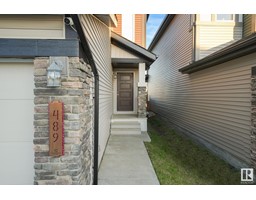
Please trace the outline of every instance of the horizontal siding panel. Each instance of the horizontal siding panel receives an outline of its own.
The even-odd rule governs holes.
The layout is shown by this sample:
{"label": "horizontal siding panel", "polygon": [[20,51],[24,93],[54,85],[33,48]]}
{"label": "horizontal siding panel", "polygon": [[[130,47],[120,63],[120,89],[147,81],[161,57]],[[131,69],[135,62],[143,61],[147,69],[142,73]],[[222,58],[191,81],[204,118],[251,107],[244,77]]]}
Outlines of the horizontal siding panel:
{"label": "horizontal siding panel", "polygon": [[152,51],[160,57],[151,65],[149,72],[149,84],[148,88],[150,103],[150,108],[155,112],[164,117],[172,124],[185,130],[199,138],[203,139],[212,144],[226,151],[238,159],[248,164],[250,161],[250,142],[251,120],[251,67],[256,65],[256,54],[247,56],[210,68],[189,75],[185,74],[181,74],[178,70],[191,60],[192,37],[189,31],[189,17],[186,15],[176,15],[173,21]]}
{"label": "horizontal siding panel", "polygon": [[62,15],[0,15],[0,38],[29,38],[46,39],[44,38],[53,39],[63,39],[65,34],[65,29],[63,20],[64,16]]}
{"label": "horizontal siding panel", "polygon": [[[211,121],[221,123],[225,125],[230,125],[234,127],[240,128],[246,130],[250,130],[250,127],[248,127],[248,123],[247,122],[249,118],[248,117],[240,117],[240,116],[236,118],[231,116],[227,116],[227,114],[222,115],[222,112],[210,112],[206,110],[204,110],[204,119],[207,119]],[[193,118],[197,116],[197,117],[201,118],[202,116],[200,110],[196,109],[194,109],[191,107],[187,108],[186,107],[186,112],[189,112],[193,114]],[[171,109],[172,115],[180,115],[180,111],[182,111],[182,108],[180,110],[178,105],[176,105],[174,106],[176,107]],[[181,107],[183,106],[179,106]],[[180,117],[182,117],[181,115]]]}
{"label": "horizontal siding panel", "polygon": [[62,30],[63,28],[63,18],[59,18],[58,20],[43,20],[23,19],[9,20],[1,19],[1,15],[0,17],[0,29],[38,29],[58,30]]}
{"label": "horizontal siding panel", "polygon": [[236,26],[230,26],[226,27],[222,26],[214,26],[208,25],[210,26],[198,26],[200,38],[198,42],[199,50],[199,59],[201,59],[233,43],[242,38],[242,27]]}
{"label": "horizontal siding panel", "polygon": [[[219,138],[215,138],[208,136],[212,133],[210,132],[209,132],[208,128],[206,129],[201,129],[196,131],[205,132],[209,133],[207,135],[197,134],[197,132],[195,132],[195,127],[189,124],[183,124],[187,126],[181,127],[184,129],[195,135],[199,138],[203,139],[207,141],[211,141],[212,144],[216,146],[221,146],[222,149],[228,152],[232,152],[233,156],[234,156],[241,159],[240,160],[245,162],[248,163],[250,162],[249,153],[251,151],[247,151],[245,155],[245,153],[244,148],[247,147],[241,144],[241,143],[238,145],[239,147],[234,148],[234,144],[228,145],[228,143],[224,141]],[[176,121],[176,122],[174,121],[174,123],[178,124],[180,123]],[[215,132],[211,134],[214,135],[215,135],[216,130]],[[201,124],[197,125],[199,126],[200,125],[201,127]]]}
{"label": "horizontal siding panel", "polygon": [[59,39],[63,38],[63,30],[38,30],[16,29],[0,29],[0,38],[15,38],[38,39]]}
{"label": "horizontal siding panel", "polygon": [[109,28],[92,15],[80,15],[81,23],[82,21],[83,30],[90,46],[96,66],[98,70],[99,76],[99,161],[101,161],[109,136],[110,132],[110,121],[112,114],[113,110],[112,105],[112,75],[111,54],[110,49],[111,45],[110,40],[110,32]]}
{"label": "horizontal siding panel", "polygon": [[252,32],[252,15],[250,14],[244,14],[243,17],[243,36],[245,37],[249,36]]}
{"label": "horizontal siding panel", "polygon": [[[181,124],[182,124],[181,128],[187,130],[191,133],[197,136],[198,137],[210,142],[211,143],[217,146],[221,146],[221,148],[229,152],[232,152],[233,155],[237,157],[239,155],[241,160],[245,162],[249,162],[249,150],[245,153],[245,150],[246,148],[247,150],[248,145],[245,145],[240,138],[236,141],[240,141],[239,145],[235,148],[233,143],[230,143],[230,138],[227,143],[223,138],[220,137],[215,133],[219,131],[218,127],[220,127],[219,122],[215,123],[211,120],[207,120],[201,116],[193,116],[193,122],[191,123],[187,123],[192,120],[188,119],[185,119],[181,118],[181,120],[176,120],[179,119],[179,116],[174,117],[176,118],[171,119],[169,118],[170,122],[174,123],[177,127]],[[204,129],[204,124],[211,124],[215,125],[213,128],[213,132],[210,131],[211,127],[207,126],[205,127],[208,127]],[[222,129],[220,132],[225,132],[226,134],[226,131]],[[162,115],[166,118],[170,116],[166,116]],[[244,157],[243,158],[244,152],[246,156]],[[247,138],[247,141],[249,141],[249,138]],[[241,135],[241,132],[238,133]]]}
{"label": "horizontal siding panel", "polygon": [[111,44],[111,57],[114,58],[135,58],[135,59],[139,57],[134,56],[134,55],[127,52],[128,51],[124,51],[124,50],[119,48],[114,45]]}

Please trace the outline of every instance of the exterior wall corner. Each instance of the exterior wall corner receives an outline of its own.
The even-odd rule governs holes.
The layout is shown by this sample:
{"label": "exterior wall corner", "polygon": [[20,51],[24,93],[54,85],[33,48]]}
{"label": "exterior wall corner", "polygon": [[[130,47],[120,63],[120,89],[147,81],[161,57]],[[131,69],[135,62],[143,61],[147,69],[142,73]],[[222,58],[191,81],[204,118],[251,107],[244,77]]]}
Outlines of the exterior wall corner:
{"label": "exterior wall corner", "polygon": [[256,67],[252,67],[251,85],[252,94],[251,101],[251,137],[250,135],[251,143],[250,149],[251,163],[251,167],[253,167],[256,171]]}
{"label": "exterior wall corner", "polygon": [[[34,59],[34,73],[35,87],[34,92],[35,96],[34,101],[35,106],[34,109],[34,165],[35,173],[34,184],[53,185],[88,184],[92,184],[93,176],[92,170],[93,160],[93,105],[92,92],[93,78],[90,66],[80,61],[78,57],[67,58],[68,62],[66,75],[62,75],[61,80],[61,86],[57,88],[51,88],[47,87],[47,68],[50,63],[50,57],[43,57]],[[54,100],[57,100],[64,103],[64,156],[49,156],[49,129],[48,104]]]}

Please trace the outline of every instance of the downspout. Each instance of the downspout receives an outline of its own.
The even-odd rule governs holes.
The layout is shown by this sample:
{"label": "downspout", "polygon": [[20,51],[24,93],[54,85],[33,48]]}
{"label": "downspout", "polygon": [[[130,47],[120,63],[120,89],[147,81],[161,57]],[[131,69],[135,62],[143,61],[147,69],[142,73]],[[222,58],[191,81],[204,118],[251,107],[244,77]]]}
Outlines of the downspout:
{"label": "downspout", "polygon": [[190,14],[195,16],[192,17],[193,20],[192,25],[192,63],[196,61],[196,48],[197,50],[196,45],[197,43],[196,38],[197,34],[196,36],[196,21],[197,15],[195,14]]}
{"label": "downspout", "polygon": [[75,26],[78,35],[81,43],[82,50],[82,55],[85,61],[87,60],[92,68],[92,71],[94,75],[94,89],[95,95],[94,102],[95,100],[94,111],[94,161],[93,180],[93,184],[96,185],[98,184],[98,141],[99,131],[98,127],[99,123],[99,75],[91,52],[90,47],[84,34],[80,21],[79,16],[77,15],[72,14],[71,16]]}

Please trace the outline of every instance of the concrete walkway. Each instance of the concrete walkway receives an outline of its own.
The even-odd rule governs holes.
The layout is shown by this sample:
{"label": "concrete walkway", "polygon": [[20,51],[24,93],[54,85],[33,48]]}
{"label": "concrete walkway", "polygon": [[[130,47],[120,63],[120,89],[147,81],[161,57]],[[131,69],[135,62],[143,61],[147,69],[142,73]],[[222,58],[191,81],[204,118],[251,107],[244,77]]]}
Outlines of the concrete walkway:
{"label": "concrete walkway", "polygon": [[139,135],[111,135],[100,167],[99,172],[99,177],[98,184],[101,185],[160,185],[156,175],[143,142],[144,141],[149,139],[146,133]]}

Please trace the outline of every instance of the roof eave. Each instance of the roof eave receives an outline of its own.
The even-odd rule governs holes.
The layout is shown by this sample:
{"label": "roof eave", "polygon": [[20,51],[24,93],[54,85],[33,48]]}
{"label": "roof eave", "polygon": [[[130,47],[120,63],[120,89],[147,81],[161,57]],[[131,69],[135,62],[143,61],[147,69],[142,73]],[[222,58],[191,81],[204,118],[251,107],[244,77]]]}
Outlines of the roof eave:
{"label": "roof eave", "polygon": [[168,14],[160,26],[153,39],[148,48],[149,51],[153,51],[152,50],[162,36],[169,25],[171,21],[172,21],[175,16],[175,14]]}
{"label": "roof eave", "polygon": [[111,32],[111,43],[116,45],[138,56],[144,59],[149,63],[153,63],[156,59],[156,55],[155,54],[140,46],[121,36],[113,32]]}
{"label": "roof eave", "polygon": [[106,25],[109,27],[117,27],[117,19],[116,15],[112,14],[94,14],[95,18],[96,17]]}

